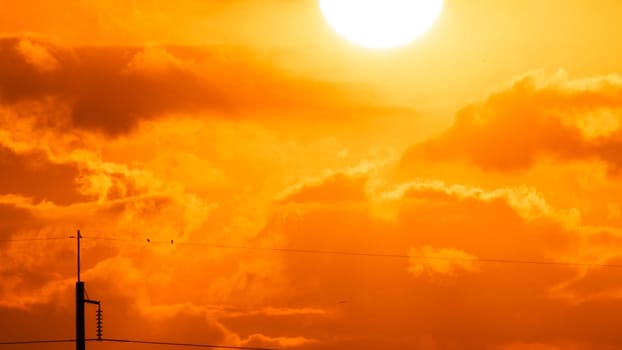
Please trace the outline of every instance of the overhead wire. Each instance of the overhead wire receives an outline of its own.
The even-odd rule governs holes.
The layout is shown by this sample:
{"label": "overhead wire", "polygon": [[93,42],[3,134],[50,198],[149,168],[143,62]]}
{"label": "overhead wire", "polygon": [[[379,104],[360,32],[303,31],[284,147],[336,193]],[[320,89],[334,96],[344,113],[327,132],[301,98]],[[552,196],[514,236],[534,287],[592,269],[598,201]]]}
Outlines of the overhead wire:
{"label": "overhead wire", "polygon": [[[250,350],[278,350],[273,348],[242,346],[220,345],[212,344],[171,342],[124,339],[104,338],[100,339],[94,338],[85,340],[87,341],[128,343],[155,345],[202,348],[223,349]],[[59,340],[35,340],[13,341],[0,342],[0,345],[26,345],[39,344],[62,343],[73,343],[77,341],[74,339],[61,339]]]}
{"label": "overhead wire", "polygon": [[[609,264],[538,260],[520,259],[476,258],[449,257],[407,254],[352,251],[311,249],[279,247],[268,247],[233,245],[181,241],[177,243],[173,240],[162,241],[145,238],[141,240],[129,238],[97,236],[81,236],[81,239],[92,240],[112,241],[128,243],[169,244],[181,246],[202,247],[216,249],[227,249],[261,251],[297,254],[330,255],[386,258],[454,261],[481,263],[544,265],[553,266],[580,267],[622,268],[622,264]],[[221,349],[260,350],[275,350],[270,348],[191,343],[139,340],[133,339],[124,339],[105,338],[101,339],[87,339],[87,341],[98,341],[152,345],[187,347]],[[17,345],[63,343],[75,342],[75,339],[59,339],[55,340],[32,340],[0,342],[0,345]],[[12,239],[0,239],[0,242],[60,240],[75,238],[75,236],[67,236],[63,237],[40,237]]]}
{"label": "overhead wire", "polygon": [[97,339],[87,339],[87,341],[101,341],[108,342],[129,343],[155,345],[173,346],[184,347],[208,348],[217,349],[227,349],[250,350],[278,350],[273,348],[242,346],[218,345],[211,344],[189,343],[173,342],[153,341],[126,339],[102,338],[101,340]]}
{"label": "overhead wire", "polygon": [[37,344],[60,343],[69,343],[77,341],[74,339],[62,339],[60,340],[34,340],[16,341],[0,342],[0,345],[18,345]]}
{"label": "overhead wire", "polygon": [[18,238],[0,239],[0,242],[22,242],[41,241],[62,240],[68,240],[66,239],[76,238],[74,237],[68,236],[65,236],[61,237],[40,237],[22,238]]}
{"label": "overhead wire", "polygon": [[324,255],[330,255],[383,258],[408,259],[467,262],[480,263],[513,264],[555,266],[580,267],[622,268],[622,264],[610,264],[594,263],[559,261],[553,261],[522,259],[490,258],[480,258],[448,257],[424,255],[392,253],[365,252],[357,251],[329,250],[298,248],[276,247],[245,246],[192,242],[159,241],[146,238],[143,240],[112,237],[92,237],[86,236],[83,238],[87,239],[133,243],[160,244],[172,244],[182,246],[201,247],[217,249],[229,249],[240,250],[263,251],[297,254]]}
{"label": "overhead wire", "polygon": [[[81,236],[82,239],[92,240],[113,241],[131,243],[162,244],[172,244],[180,246],[190,246],[217,249],[245,250],[275,252],[296,254],[329,255],[386,258],[432,260],[483,263],[511,264],[580,267],[622,268],[622,264],[611,264],[557,261],[534,260],[526,259],[482,258],[445,257],[439,256],[370,252],[335,250],[310,249],[302,248],[272,247],[232,245],[194,242],[176,242],[173,240],[163,241],[153,240],[146,238],[143,240],[115,237],[95,236]],[[75,236],[63,236],[61,237],[40,237],[5,239],[0,239],[0,242],[22,242],[45,241],[75,239]]]}
{"label": "overhead wire", "polygon": [[[137,243],[155,244],[171,244],[179,246],[201,247],[215,249],[245,250],[315,255],[331,255],[361,257],[391,258],[400,259],[411,259],[464,262],[483,263],[511,264],[580,267],[622,268],[622,264],[612,264],[560,261],[553,261],[522,259],[490,258],[478,258],[450,257],[406,254],[353,251],[279,247],[248,246],[193,242],[168,240],[164,241],[153,240],[146,238],[141,240],[129,238],[98,236],[81,236],[81,239],[108,241],[113,241],[139,244]],[[58,236],[56,237],[41,237],[0,239],[0,242],[22,242],[45,241],[53,241],[75,239],[75,236]]]}

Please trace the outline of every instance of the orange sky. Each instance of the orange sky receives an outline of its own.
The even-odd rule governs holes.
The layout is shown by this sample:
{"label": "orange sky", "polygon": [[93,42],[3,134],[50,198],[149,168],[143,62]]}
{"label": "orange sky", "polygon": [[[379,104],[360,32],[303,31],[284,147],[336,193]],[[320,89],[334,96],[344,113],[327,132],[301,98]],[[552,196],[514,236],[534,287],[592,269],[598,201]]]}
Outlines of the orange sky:
{"label": "orange sky", "polygon": [[[90,298],[102,300],[108,337],[302,349],[541,350],[605,350],[622,348],[622,269],[580,266],[477,263],[472,259],[501,259],[622,265],[622,53],[622,5],[619,1],[447,0],[440,20],[425,36],[405,47],[381,52],[360,48],[338,37],[325,22],[315,0],[200,1],[34,0],[0,5],[0,315],[0,341],[74,337],[75,241],[15,241],[21,239],[70,236],[79,227],[83,233],[83,275]],[[187,245],[193,244],[385,253],[413,257],[401,258],[300,254]],[[87,308],[87,336],[94,336],[94,310]],[[90,349],[123,349],[131,347],[88,343]]]}

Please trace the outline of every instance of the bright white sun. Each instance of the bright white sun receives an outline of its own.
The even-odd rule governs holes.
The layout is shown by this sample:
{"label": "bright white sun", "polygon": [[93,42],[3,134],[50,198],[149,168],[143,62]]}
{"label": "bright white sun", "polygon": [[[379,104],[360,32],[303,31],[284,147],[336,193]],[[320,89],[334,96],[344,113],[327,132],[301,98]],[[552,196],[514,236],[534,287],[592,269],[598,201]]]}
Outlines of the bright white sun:
{"label": "bright white sun", "polygon": [[362,46],[369,48],[383,49],[396,47],[405,45],[422,35],[436,22],[442,10],[444,0],[319,0],[320,6],[325,17],[335,31],[348,40]]}

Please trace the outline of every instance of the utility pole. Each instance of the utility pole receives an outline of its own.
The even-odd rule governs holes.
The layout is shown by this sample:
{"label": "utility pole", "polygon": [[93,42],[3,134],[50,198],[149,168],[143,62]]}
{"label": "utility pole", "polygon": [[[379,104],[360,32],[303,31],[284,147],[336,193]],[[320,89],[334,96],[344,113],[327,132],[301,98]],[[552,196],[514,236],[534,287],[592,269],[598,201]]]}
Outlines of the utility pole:
{"label": "utility pole", "polygon": [[79,229],[78,228],[76,237],[77,243],[77,271],[76,294],[76,350],[85,350],[86,346],[85,327],[85,303],[97,305],[96,318],[96,328],[97,340],[102,341],[102,314],[100,301],[90,300],[85,298],[85,285],[84,281],[81,281],[80,272],[80,241],[82,237]]}
{"label": "utility pole", "polygon": [[80,243],[81,235],[79,229],[76,236],[77,244],[77,271],[76,294],[76,350],[85,350],[85,343],[86,345],[85,336],[85,287],[84,282],[80,280]]}

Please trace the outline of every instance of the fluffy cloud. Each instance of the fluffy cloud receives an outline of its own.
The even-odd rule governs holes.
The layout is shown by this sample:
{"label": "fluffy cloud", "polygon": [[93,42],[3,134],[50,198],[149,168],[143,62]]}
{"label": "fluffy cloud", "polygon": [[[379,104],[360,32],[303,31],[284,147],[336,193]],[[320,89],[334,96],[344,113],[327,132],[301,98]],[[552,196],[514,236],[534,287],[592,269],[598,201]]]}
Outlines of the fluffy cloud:
{"label": "fluffy cloud", "polygon": [[284,204],[291,203],[323,203],[330,202],[334,203],[353,202],[359,202],[365,200],[366,196],[366,185],[369,179],[366,170],[361,168],[346,172],[337,172],[326,175],[319,179],[311,179],[305,182],[300,183],[279,195],[278,203]]}
{"label": "fluffy cloud", "polygon": [[35,43],[28,39],[23,38],[19,42],[16,48],[22,55],[25,61],[41,71],[46,72],[55,70],[58,66],[58,62],[55,57],[51,54],[45,46]]}
{"label": "fluffy cloud", "polygon": [[453,274],[458,271],[473,271],[477,269],[476,264],[476,257],[465,252],[448,248],[437,249],[427,246],[420,249],[413,248],[409,252],[411,265],[408,270],[416,276],[429,275],[429,276]]}
{"label": "fluffy cloud", "polygon": [[[412,173],[393,163],[398,150],[384,150],[366,135],[383,134],[385,108],[361,103],[339,86],[290,76],[247,54],[243,62],[222,50],[181,47],[66,47],[41,40],[17,38],[2,40],[0,70],[0,167],[0,233],[3,239],[59,237],[60,241],[0,241],[0,292],[1,328],[21,337],[29,327],[51,337],[72,333],[74,262],[74,242],[65,237],[83,229],[83,274],[91,298],[104,302],[107,336],[282,347],[338,349],[415,348],[428,349],[612,349],[622,341],[614,326],[622,321],[619,301],[622,288],[615,278],[615,270],[596,266],[493,264],[492,259],[618,264],[622,237],[614,221],[584,220],[585,208],[603,199],[594,186],[615,200],[617,183],[589,167],[590,181],[574,193],[582,205],[550,195],[573,183],[571,161],[587,167],[596,159],[616,168],[618,85],[616,77],[576,81],[561,77],[545,79],[529,76],[458,113],[455,124],[443,135],[413,147],[401,163],[420,167]],[[48,311],[53,327],[24,315]],[[525,175],[534,169],[555,178],[548,183]],[[447,160],[462,159],[479,167],[479,172]],[[374,136],[392,143],[394,133]],[[362,114],[378,124],[363,123]],[[552,157],[552,167],[539,157]],[[362,121],[354,126],[344,120]]]}
{"label": "fluffy cloud", "polygon": [[316,341],[302,337],[272,337],[266,336],[262,334],[253,334],[247,339],[241,343],[245,346],[268,347],[288,348],[297,347],[302,345],[311,344],[315,343]]}
{"label": "fluffy cloud", "polygon": [[499,171],[525,170],[544,158],[552,158],[563,162],[581,160],[597,160],[607,163],[615,173],[622,164],[622,160],[619,156],[622,145],[622,79],[617,76],[600,77],[573,80],[568,78],[564,72],[548,77],[538,74],[529,75],[519,78],[508,87],[491,93],[484,101],[467,106],[457,112],[452,126],[441,135],[412,147],[405,157],[405,162],[413,162],[422,157],[433,160],[465,160],[484,169]]}
{"label": "fluffy cloud", "polygon": [[293,115],[307,115],[313,111],[313,118],[323,119],[337,117],[349,119],[348,115],[355,113],[361,116],[372,113],[394,114],[404,110],[387,106],[375,105],[366,101],[359,101],[356,90],[337,84],[300,78],[272,66],[251,54],[241,55],[233,49],[217,48],[209,49],[193,47],[65,47],[41,40],[22,38],[2,38],[0,42],[0,53],[3,57],[0,67],[0,101],[11,104],[55,98],[54,109],[64,108],[69,110],[69,115],[62,118],[46,118],[45,122],[66,128],[74,127],[102,131],[109,134],[119,134],[133,129],[140,121],[165,116],[172,113],[189,113],[202,112],[201,116],[225,116],[236,119],[248,118],[261,112],[289,110]]}
{"label": "fluffy cloud", "polygon": [[[57,163],[49,159],[46,154],[40,151],[33,151],[20,154],[0,144],[0,179],[0,194],[17,194],[33,198],[38,201],[45,200],[65,204],[82,201],[88,198],[79,191],[77,183],[81,173],[78,163]],[[48,186],[52,182],[55,186]]]}
{"label": "fluffy cloud", "polygon": [[[294,196],[311,190],[315,193],[338,193],[342,190],[356,188],[365,198],[349,197],[349,202],[337,204],[329,197],[314,196],[310,202],[293,200],[284,205],[267,227],[264,234],[280,234],[284,245],[293,248],[384,253],[390,257],[343,257],[338,255],[282,256],[286,279],[295,289],[282,291],[282,298],[317,307],[332,304],[337,316],[317,323],[305,334],[319,340],[328,349],[348,347],[406,347],[415,344],[424,349],[470,349],[536,346],[588,349],[595,333],[569,337],[564,330],[553,325],[563,323],[568,327],[579,327],[587,317],[593,321],[599,318],[597,303],[604,299],[581,298],[589,295],[567,286],[585,272],[589,275],[615,276],[615,270],[594,267],[548,266],[475,262],[480,258],[518,259],[538,261],[581,261],[598,263],[603,261],[587,253],[590,249],[601,254],[614,254],[610,244],[601,244],[586,236],[577,222],[560,219],[565,211],[551,208],[547,201],[535,192],[519,188],[503,188],[488,190],[467,185],[449,184],[433,179],[421,179],[402,184],[387,184],[374,172],[365,174],[366,181],[361,181],[361,174],[348,169],[311,181],[303,182]],[[601,285],[616,289],[619,284],[605,278]],[[394,212],[390,215],[376,216],[379,207]],[[340,340],[326,341],[335,332],[343,336]],[[520,339],[534,339],[534,343],[516,343]],[[612,306],[617,305],[613,296],[605,302]],[[349,320],[348,327],[336,320]],[[585,282],[597,290],[597,283]],[[410,255],[409,260],[396,257]]]}

